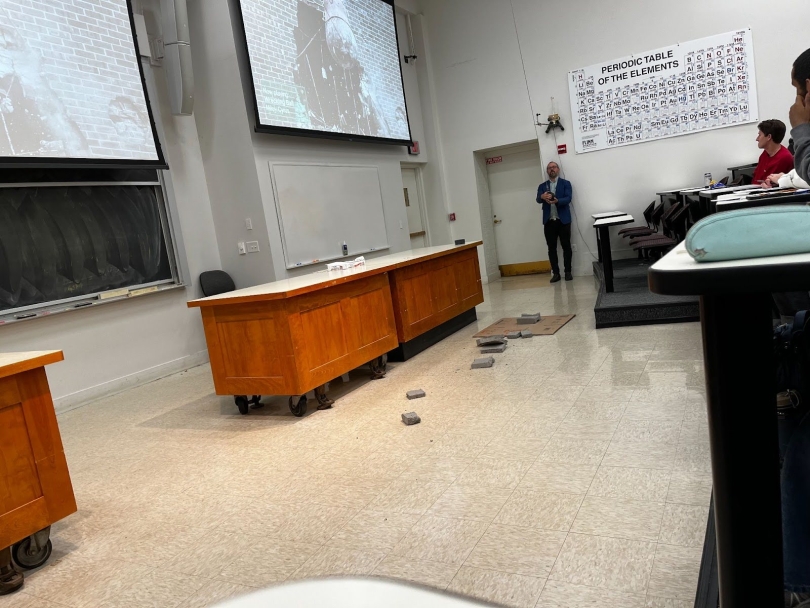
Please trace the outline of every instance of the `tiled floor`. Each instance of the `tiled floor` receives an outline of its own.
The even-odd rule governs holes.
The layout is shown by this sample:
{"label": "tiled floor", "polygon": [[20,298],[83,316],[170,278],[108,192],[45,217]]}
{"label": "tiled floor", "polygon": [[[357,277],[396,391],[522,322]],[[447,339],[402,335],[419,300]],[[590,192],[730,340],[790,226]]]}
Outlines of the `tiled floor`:
{"label": "tiled floor", "polygon": [[[80,511],[53,528],[54,555],[48,565],[28,576],[24,592],[0,601],[0,608],[197,607],[285,580],[337,574],[374,575],[405,579],[513,606],[547,608],[686,608],[693,603],[710,493],[709,465],[699,330],[695,323],[594,331],[594,287],[590,278],[549,286],[547,276],[508,279],[488,285],[479,321],[405,364],[391,364],[387,378],[371,382],[360,369],[349,384],[333,384],[338,402],[332,411],[311,411],[302,419],[291,417],[284,398],[269,398],[265,407],[240,417],[231,399],[214,396],[209,368],[203,366],[59,416]],[[554,336],[511,341],[492,369],[469,370],[476,352],[471,334],[501,317],[536,311],[579,315]],[[399,414],[414,408],[423,419],[419,426],[403,427]],[[403,394],[411,388],[425,388],[428,397],[408,403]]]}

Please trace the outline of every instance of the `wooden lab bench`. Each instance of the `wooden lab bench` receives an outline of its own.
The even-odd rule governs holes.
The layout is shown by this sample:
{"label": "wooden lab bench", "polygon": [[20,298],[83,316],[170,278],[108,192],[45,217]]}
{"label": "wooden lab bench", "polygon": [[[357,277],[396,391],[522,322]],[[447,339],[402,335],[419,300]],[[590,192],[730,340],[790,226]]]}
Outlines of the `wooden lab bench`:
{"label": "wooden lab bench", "polygon": [[[35,568],[45,563],[51,554],[50,525],[75,512],[77,508],[44,366],[64,360],[62,351],[40,351],[20,353],[0,353],[0,566],[5,565],[10,553],[18,567],[25,569]],[[4,587],[4,577],[0,573],[0,594]]]}
{"label": "wooden lab bench", "polygon": [[241,413],[248,413],[250,403],[258,403],[261,394],[290,395],[289,406],[294,415],[301,416],[306,412],[306,393],[314,390],[320,408],[331,406],[325,387],[328,382],[368,362],[374,377],[383,377],[389,352],[406,359],[475,319],[475,306],[484,301],[477,250],[482,241],[457,246],[428,247],[368,260],[365,266],[343,271],[323,271],[191,301],[187,305],[201,310],[216,392],[220,395],[233,395]]}

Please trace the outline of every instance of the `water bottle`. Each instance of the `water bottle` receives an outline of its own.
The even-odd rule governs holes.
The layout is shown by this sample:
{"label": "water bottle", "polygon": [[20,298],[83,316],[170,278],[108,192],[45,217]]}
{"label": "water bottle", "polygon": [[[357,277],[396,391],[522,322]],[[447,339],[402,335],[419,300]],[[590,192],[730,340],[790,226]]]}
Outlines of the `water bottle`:
{"label": "water bottle", "polygon": [[705,187],[709,187],[712,183],[712,173],[708,172],[704,174],[704,185]]}

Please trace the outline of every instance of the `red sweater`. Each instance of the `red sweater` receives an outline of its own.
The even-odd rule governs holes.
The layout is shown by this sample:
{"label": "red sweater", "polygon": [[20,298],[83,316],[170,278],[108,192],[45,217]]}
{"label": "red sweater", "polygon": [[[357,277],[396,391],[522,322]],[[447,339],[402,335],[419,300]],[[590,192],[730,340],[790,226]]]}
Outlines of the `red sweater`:
{"label": "red sweater", "polygon": [[753,176],[753,183],[758,184],[765,180],[769,175],[777,173],[789,173],[794,167],[794,160],[792,154],[784,146],[780,146],[780,148],[772,158],[765,150],[760,157]]}

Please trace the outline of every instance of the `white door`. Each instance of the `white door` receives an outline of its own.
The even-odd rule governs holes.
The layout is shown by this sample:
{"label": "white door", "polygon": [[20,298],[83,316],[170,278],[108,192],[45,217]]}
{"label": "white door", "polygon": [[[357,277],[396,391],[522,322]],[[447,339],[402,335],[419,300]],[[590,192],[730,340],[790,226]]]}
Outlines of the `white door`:
{"label": "white door", "polygon": [[402,174],[404,193],[410,237],[411,248],[414,249],[425,247],[427,242],[423,221],[422,212],[423,205],[421,200],[417,183],[416,169],[402,169]]}
{"label": "white door", "polygon": [[493,158],[501,161],[487,165],[487,169],[495,230],[499,266],[536,262],[549,260],[543,232],[542,217],[542,206],[536,203],[537,188],[547,178],[542,170],[538,147],[534,144],[500,151]]}

